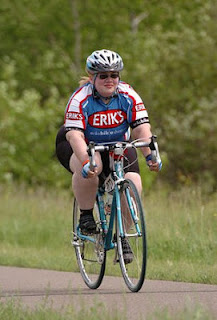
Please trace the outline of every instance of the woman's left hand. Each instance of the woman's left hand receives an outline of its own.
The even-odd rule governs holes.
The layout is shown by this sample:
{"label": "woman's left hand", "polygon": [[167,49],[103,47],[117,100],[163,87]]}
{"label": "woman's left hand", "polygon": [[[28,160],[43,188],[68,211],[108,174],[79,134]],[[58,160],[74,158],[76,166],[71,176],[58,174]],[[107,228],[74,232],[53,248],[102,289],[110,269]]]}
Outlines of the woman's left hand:
{"label": "woman's left hand", "polygon": [[159,160],[156,162],[152,162],[152,157],[150,153],[147,157],[146,155],[146,162],[150,170],[150,171],[154,171],[158,172],[160,171],[162,167],[162,163],[161,160]]}

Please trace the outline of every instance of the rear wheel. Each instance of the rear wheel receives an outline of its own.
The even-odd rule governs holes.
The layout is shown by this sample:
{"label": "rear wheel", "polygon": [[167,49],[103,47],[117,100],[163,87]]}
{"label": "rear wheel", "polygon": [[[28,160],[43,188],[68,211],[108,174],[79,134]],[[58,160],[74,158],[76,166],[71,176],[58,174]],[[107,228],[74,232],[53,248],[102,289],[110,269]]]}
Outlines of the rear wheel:
{"label": "rear wheel", "polygon": [[[147,248],[146,243],[146,239],[145,220],[143,210],[140,198],[136,188],[132,181],[128,180],[127,179],[120,191],[121,208],[122,216],[122,221],[124,236],[120,234],[120,229],[117,222],[117,245],[118,249],[119,261],[123,277],[127,286],[131,291],[136,292],[140,290],[143,284],[145,278],[146,266]],[[137,229],[136,224],[139,224]],[[134,216],[134,219],[131,217]]]}
{"label": "rear wheel", "polygon": [[82,236],[80,232],[79,226],[80,210],[77,202],[75,198],[73,209],[73,238],[72,243],[75,249],[76,256],[78,265],[83,279],[87,286],[92,289],[97,289],[100,285],[102,281],[105,272],[106,258],[106,252],[104,248],[104,242],[101,230],[100,229],[98,204],[96,200],[93,212],[94,218],[97,224],[97,228],[98,232],[97,234],[86,235]]}

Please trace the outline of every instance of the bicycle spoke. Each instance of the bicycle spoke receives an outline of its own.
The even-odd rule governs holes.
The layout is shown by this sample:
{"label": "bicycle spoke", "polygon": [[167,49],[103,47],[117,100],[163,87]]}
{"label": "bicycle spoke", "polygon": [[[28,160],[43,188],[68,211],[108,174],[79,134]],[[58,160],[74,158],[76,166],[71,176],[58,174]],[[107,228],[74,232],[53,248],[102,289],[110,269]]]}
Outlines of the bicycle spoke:
{"label": "bicycle spoke", "polygon": [[[102,234],[100,233],[84,236],[81,235],[77,227],[79,223],[79,219],[80,217],[78,204],[75,199],[74,203],[73,214],[73,229],[74,241],[72,242],[75,249],[78,265],[83,279],[87,286],[92,289],[95,289],[99,287],[102,281],[105,271],[106,253],[104,249],[104,242],[102,238]],[[98,210],[97,204],[96,202],[94,213],[93,211],[95,221],[99,221]]]}

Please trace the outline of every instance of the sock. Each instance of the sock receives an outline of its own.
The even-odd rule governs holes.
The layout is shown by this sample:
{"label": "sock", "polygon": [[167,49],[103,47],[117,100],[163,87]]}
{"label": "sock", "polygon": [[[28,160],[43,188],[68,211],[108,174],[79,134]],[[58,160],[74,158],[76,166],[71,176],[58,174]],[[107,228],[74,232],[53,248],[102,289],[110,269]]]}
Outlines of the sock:
{"label": "sock", "polygon": [[89,215],[93,216],[93,209],[83,210],[85,209],[80,209],[80,215],[85,216],[85,215]]}

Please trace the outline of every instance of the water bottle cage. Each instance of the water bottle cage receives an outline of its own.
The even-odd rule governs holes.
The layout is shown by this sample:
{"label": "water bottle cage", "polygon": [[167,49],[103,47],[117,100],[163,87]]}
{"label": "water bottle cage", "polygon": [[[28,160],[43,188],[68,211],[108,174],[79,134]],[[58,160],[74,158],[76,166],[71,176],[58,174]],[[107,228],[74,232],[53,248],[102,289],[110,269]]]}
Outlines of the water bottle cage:
{"label": "water bottle cage", "polygon": [[107,178],[106,178],[104,182],[105,190],[107,192],[111,194],[112,194],[114,190],[115,184],[114,179],[113,181],[112,177],[111,173],[110,173]]}

